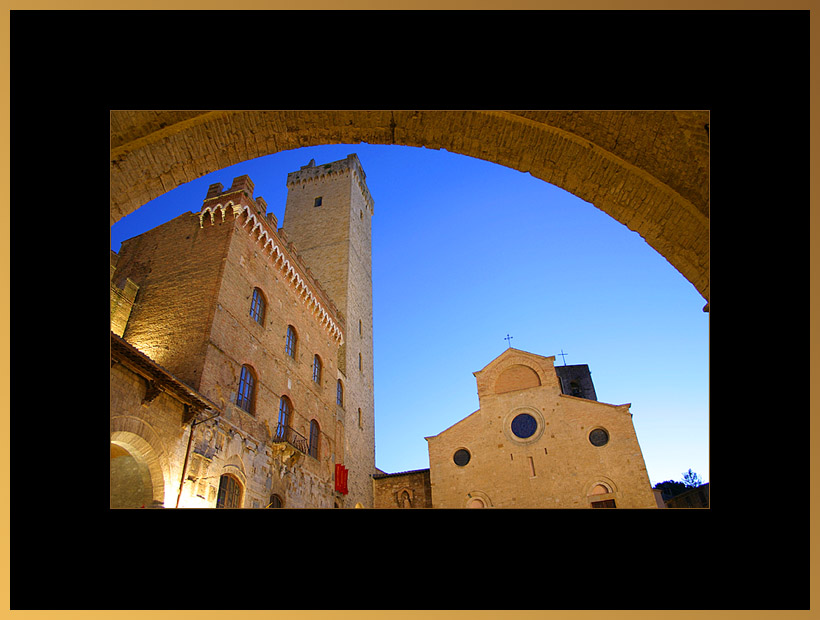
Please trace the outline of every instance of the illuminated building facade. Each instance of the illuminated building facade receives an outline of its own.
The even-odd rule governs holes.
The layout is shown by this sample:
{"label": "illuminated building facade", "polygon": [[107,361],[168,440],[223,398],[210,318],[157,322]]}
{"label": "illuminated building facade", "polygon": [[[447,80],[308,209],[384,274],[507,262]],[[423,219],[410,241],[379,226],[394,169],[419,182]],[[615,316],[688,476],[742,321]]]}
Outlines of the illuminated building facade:
{"label": "illuminated building facade", "polygon": [[[294,223],[287,232],[280,228],[261,197],[253,198],[253,182],[246,176],[237,177],[227,191],[219,183],[210,186],[199,212],[187,213],[123,243],[118,254],[111,254],[112,343],[111,354],[111,507],[285,507],[298,508],[373,507],[372,474],[375,470],[372,356],[372,286],[370,282],[370,219],[374,209],[357,156],[348,158],[318,167],[313,162],[288,176],[289,195],[284,219]],[[311,248],[311,235],[334,231],[333,244],[324,250]],[[357,260],[339,261],[339,256],[354,254]]]}

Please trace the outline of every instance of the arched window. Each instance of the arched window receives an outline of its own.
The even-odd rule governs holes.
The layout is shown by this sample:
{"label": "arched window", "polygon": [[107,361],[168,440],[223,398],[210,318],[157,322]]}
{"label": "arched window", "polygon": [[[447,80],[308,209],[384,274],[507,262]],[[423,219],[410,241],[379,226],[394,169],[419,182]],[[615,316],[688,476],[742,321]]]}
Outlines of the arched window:
{"label": "arched window", "polygon": [[343,393],[343,385],[340,379],[337,382],[337,405],[344,406]]}
{"label": "arched window", "polygon": [[319,423],[315,420],[311,420],[310,425],[309,454],[311,456],[318,459],[319,453]]}
{"label": "arched window", "polygon": [[253,413],[253,403],[256,379],[253,372],[249,366],[243,365],[241,370],[238,390],[236,400],[236,405],[242,409],[249,413]]}
{"label": "arched window", "polygon": [[295,359],[296,348],[297,344],[297,336],[294,326],[289,325],[287,329],[286,342],[286,352],[288,356]]}
{"label": "arched window", "polygon": [[250,316],[258,323],[262,325],[264,321],[265,310],[266,304],[262,292],[257,287],[253,291],[252,300],[250,308]]}
{"label": "arched window", "polygon": [[242,490],[241,483],[231,475],[225,474],[220,477],[219,489],[217,495],[216,508],[237,508],[241,507],[241,496]]}
{"label": "arched window", "polygon": [[282,499],[279,495],[273,493],[270,497],[270,501],[267,508],[282,508],[283,504]]}
{"label": "arched window", "polygon": [[282,396],[280,400],[279,415],[277,429],[277,437],[282,438],[286,437],[287,430],[290,424],[290,421],[292,409],[292,405],[288,397]]}
{"label": "arched window", "polygon": [[313,381],[319,385],[321,383],[321,379],[322,365],[320,357],[317,355],[315,355],[313,365]]}
{"label": "arched window", "polygon": [[570,381],[570,395],[577,397],[583,397],[583,394],[579,384],[577,381]]}

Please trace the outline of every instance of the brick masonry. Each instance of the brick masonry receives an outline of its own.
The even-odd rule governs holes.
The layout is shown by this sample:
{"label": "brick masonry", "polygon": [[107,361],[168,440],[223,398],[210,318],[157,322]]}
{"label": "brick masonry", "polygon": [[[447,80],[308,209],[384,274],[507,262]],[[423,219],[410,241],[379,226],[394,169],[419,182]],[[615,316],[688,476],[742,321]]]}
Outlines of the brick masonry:
{"label": "brick masonry", "polygon": [[[187,213],[123,243],[112,269],[112,282],[129,279],[139,285],[123,338],[164,369],[214,403],[221,413],[220,419],[196,428],[190,465],[195,475],[186,475],[182,506],[214,506],[220,477],[227,474],[240,481],[243,507],[266,507],[275,493],[286,507],[335,507],[372,506],[373,427],[372,402],[372,338],[367,327],[367,346],[363,348],[358,332],[358,317],[372,325],[371,293],[349,306],[341,295],[342,308],[356,307],[355,348],[345,342],[348,330],[344,315],[297,252],[292,240],[264,213],[264,201],[253,197],[253,183],[246,177],[238,177],[227,191],[217,184],[210,188],[199,213]],[[149,440],[136,432],[135,444],[163,445],[163,480],[180,479],[189,428],[178,413],[165,420],[166,428]],[[282,397],[293,405],[288,426],[306,441],[310,439],[311,423],[318,424],[318,449],[314,457],[286,442],[275,441]],[[352,364],[349,358],[364,351],[368,371],[354,370],[358,380],[347,380],[344,406],[336,403],[337,378],[348,379],[338,366],[346,348],[349,375]],[[255,393],[250,413],[235,405],[242,366],[249,366],[255,379]],[[118,397],[111,402],[111,419],[130,418],[147,425],[145,408]],[[335,464],[344,464],[349,471],[348,495],[334,491]],[[262,292],[266,308],[261,325],[249,314],[254,289]],[[288,326],[294,328],[298,338],[293,357],[284,351]],[[317,355],[321,363],[321,378],[314,382],[313,364]],[[135,454],[136,448],[124,442],[125,450]],[[359,418],[359,407],[368,412]]]}
{"label": "brick masonry", "polygon": [[430,469],[412,471],[389,474],[382,472],[374,475],[375,508],[387,509],[422,508],[433,508],[430,488]]}

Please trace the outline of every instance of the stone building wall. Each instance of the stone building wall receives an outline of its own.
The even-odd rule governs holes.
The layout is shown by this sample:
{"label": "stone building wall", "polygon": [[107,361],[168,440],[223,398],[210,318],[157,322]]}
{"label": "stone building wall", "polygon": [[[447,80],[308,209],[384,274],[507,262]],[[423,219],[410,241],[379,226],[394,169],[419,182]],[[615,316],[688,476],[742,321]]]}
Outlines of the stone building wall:
{"label": "stone building wall", "polygon": [[378,473],[374,475],[374,507],[382,509],[409,508],[433,508],[430,483],[430,469],[412,471],[389,474],[385,473]]}
{"label": "stone building wall", "polygon": [[[140,298],[131,315],[124,335],[135,347],[216,404],[220,417],[195,428],[181,506],[213,507],[221,475],[230,475],[241,483],[243,507],[264,507],[276,494],[284,507],[344,507],[346,498],[334,489],[334,465],[339,462],[336,393],[338,351],[344,339],[344,322],[334,306],[287,241],[283,231],[275,231],[275,219],[265,217],[263,201],[253,199],[250,179],[239,177],[228,191],[212,185],[200,213],[187,213],[122,244],[118,263],[119,277],[130,277],[140,285]],[[254,398],[250,414],[235,404],[242,366],[250,367],[255,380]],[[280,402],[285,395],[292,405],[287,441],[277,441]],[[159,435],[154,441],[175,446],[178,464],[184,460],[184,441],[178,432]],[[262,325],[249,314],[254,289],[260,290],[266,303]],[[284,351],[288,325],[296,329],[297,343],[293,358]],[[318,449],[314,458],[305,447],[311,436],[311,421],[318,422]],[[314,355],[321,360],[321,377],[314,382]],[[302,449],[293,448],[302,438]]]}
{"label": "stone building wall", "polygon": [[[166,393],[160,393],[148,403],[144,401],[148,392],[148,383],[146,379],[120,363],[113,362],[110,375],[111,495],[111,507],[122,508],[160,507],[176,500],[175,490],[179,485],[185,446],[186,430],[183,426],[184,404]],[[139,477],[139,484],[135,484],[134,476],[123,476],[123,469],[135,470]]]}

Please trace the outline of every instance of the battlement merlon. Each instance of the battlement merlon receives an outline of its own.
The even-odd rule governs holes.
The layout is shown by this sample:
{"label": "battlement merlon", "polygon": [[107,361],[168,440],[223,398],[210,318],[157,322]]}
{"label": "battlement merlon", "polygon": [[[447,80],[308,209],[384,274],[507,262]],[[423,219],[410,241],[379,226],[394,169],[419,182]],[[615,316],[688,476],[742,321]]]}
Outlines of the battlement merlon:
{"label": "battlement merlon", "polygon": [[353,153],[348,155],[346,159],[340,160],[326,164],[316,165],[314,158],[306,165],[301,167],[299,171],[288,174],[286,183],[288,188],[315,180],[331,174],[336,174],[349,171],[353,174],[357,181],[361,192],[372,215],[374,211],[374,201],[365,182],[366,176],[357,155]]}
{"label": "battlement merlon", "polygon": [[253,199],[254,185],[248,174],[234,178],[231,187],[224,191],[222,183],[215,183],[209,186],[205,199],[200,210],[213,205],[215,201],[224,202],[228,198],[235,204],[235,214],[244,206],[248,206],[254,211],[272,221],[273,229],[277,226],[276,219],[274,213],[266,214],[268,203],[260,196]]}

